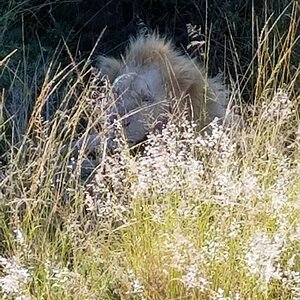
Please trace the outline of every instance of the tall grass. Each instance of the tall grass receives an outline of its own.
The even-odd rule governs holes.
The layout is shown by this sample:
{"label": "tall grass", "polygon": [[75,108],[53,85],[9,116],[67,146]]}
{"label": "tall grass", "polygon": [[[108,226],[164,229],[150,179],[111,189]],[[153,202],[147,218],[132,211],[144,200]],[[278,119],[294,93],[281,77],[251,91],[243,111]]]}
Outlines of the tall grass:
{"label": "tall grass", "polygon": [[[105,137],[102,126],[103,106],[110,96],[110,86],[96,74],[91,74],[90,62],[77,62],[70,56],[71,63],[65,67],[59,63],[59,51],[51,58],[37,60],[33,77],[28,77],[27,57],[23,54],[19,66],[9,64],[10,54],[0,62],[0,67],[10,73],[11,83],[1,94],[1,138],[4,146],[0,174],[0,293],[3,299],[232,299],[300,299],[300,266],[299,249],[300,243],[299,110],[299,63],[290,59],[298,41],[299,5],[295,3],[292,8],[286,34],[279,36],[276,20],[271,24],[268,18],[257,39],[257,49],[245,77],[233,84],[232,97],[239,101],[248,78],[255,73],[255,103],[243,108],[244,127],[230,130],[213,123],[209,133],[197,133],[191,124],[183,120],[181,124],[168,124],[161,134],[151,134],[143,155],[132,156],[125,144],[115,156],[107,156],[103,147],[93,156],[85,155],[84,144],[89,134],[97,132]],[[80,137],[84,148],[74,154],[72,143]],[[234,62],[238,71],[239,59],[237,53]],[[232,37],[232,50],[236,46]]]}

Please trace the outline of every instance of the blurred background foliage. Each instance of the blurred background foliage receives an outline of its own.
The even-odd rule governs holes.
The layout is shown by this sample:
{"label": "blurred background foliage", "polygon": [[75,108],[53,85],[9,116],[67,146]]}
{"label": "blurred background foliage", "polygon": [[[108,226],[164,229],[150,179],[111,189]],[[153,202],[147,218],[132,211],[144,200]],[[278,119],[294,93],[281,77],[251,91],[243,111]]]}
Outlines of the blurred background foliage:
{"label": "blurred background foliage", "polygon": [[[139,29],[138,23],[142,20],[146,27],[172,39],[178,48],[200,58],[211,76],[223,71],[227,82],[233,83],[237,100],[251,103],[261,98],[270,98],[277,88],[285,84],[291,86],[287,90],[292,94],[299,93],[299,58],[300,54],[299,29],[299,0],[163,0],[45,0],[0,0],[0,154],[10,148],[11,142],[20,140],[27,127],[35,103],[41,95],[46,82],[65,66],[86,60],[94,47],[92,60],[99,54],[118,55],[124,51],[130,36],[136,36]],[[70,85],[62,84],[46,102],[44,116],[47,121],[61,103],[61,96]],[[193,34],[188,34],[188,23],[193,28],[202,46],[199,51],[189,48]]]}
{"label": "blurred background foliage", "polygon": [[[0,59],[15,49],[20,49],[14,56],[15,60],[25,56],[28,62],[27,71],[30,71],[31,62],[40,57],[44,60],[53,53],[63,38],[73,54],[77,58],[84,58],[89,54],[100,34],[104,31],[95,53],[115,55],[123,51],[129,36],[137,34],[136,20],[140,17],[150,30],[156,30],[174,40],[177,46],[185,48],[189,42],[186,25],[191,24],[200,28],[204,38],[209,46],[206,50],[210,74],[216,74],[219,70],[228,71],[235,76],[242,75],[248,67],[256,50],[258,37],[267,20],[271,24],[280,17],[276,25],[276,34],[280,37],[285,35],[289,21],[293,0],[267,0],[263,1],[253,0],[229,0],[225,1],[217,0],[166,0],[162,1],[154,0],[112,0],[108,1],[100,0],[77,0],[59,1],[51,0],[46,1],[36,0],[0,0],[0,7]],[[300,46],[294,52],[295,65],[299,59]],[[245,93],[245,99],[250,99],[252,87],[250,85]],[[237,58],[239,62],[238,68],[233,62]]]}

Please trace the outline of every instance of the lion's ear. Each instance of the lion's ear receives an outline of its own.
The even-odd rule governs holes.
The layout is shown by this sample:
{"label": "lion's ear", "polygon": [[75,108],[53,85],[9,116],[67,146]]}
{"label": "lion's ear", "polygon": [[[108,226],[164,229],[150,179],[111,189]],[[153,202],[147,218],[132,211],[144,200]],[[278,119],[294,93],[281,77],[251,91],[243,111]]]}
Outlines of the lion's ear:
{"label": "lion's ear", "polygon": [[107,75],[111,83],[120,75],[120,72],[123,66],[122,62],[121,61],[114,58],[101,56],[97,59],[97,67],[102,71],[100,72],[104,75]]}

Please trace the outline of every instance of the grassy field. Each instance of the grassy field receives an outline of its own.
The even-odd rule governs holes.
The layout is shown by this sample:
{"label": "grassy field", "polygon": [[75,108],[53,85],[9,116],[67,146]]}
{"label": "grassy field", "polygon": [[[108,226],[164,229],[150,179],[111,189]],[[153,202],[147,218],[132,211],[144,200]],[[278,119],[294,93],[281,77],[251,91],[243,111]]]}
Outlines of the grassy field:
{"label": "grassy field", "polygon": [[[104,114],[101,104],[109,97],[110,85],[91,71],[91,57],[79,61],[74,59],[72,51],[63,42],[47,59],[41,54],[34,62],[29,58],[25,43],[17,50],[8,43],[1,49],[0,66],[1,77],[0,110],[0,295],[1,299],[75,299],[126,300],[149,299],[153,300],[246,299],[300,299],[300,162],[299,77],[300,73],[299,54],[295,52],[299,44],[299,3],[295,0],[275,19],[267,17],[263,26],[256,29],[259,34],[253,38],[256,45],[251,62],[244,74],[231,75],[231,97],[239,103],[243,103],[243,92],[249,80],[255,78],[253,86],[253,104],[245,104],[240,108],[244,123],[244,127],[228,129],[213,122],[209,133],[195,131],[193,125],[183,120],[181,124],[168,124],[161,134],[151,134],[143,155],[132,156],[125,144],[114,156],[106,156],[103,148],[93,157],[85,157],[84,150],[74,156],[71,143],[79,137],[85,138],[95,130],[99,130]],[[4,36],[10,29],[9,23],[24,6],[20,5],[8,8],[2,16],[0,35]],[[231,61],[238,74],[240,59],[237,53]],[[283,31],[278,24],[288,14],[288,20]],[[61,63],[61,51],[68,53],[63,59]],[[230,45],[235,49],[234,37]],[[253,17],[253,29],[257,26]],[[94,171],[88,171],[89,163]]]}

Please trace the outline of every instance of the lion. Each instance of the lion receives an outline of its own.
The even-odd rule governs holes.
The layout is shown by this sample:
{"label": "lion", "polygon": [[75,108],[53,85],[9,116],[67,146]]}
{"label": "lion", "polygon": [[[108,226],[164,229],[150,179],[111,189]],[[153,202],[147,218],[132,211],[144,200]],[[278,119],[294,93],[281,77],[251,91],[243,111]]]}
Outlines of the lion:
{"label": "lion", "polygon": [[149,132],[160,129],[170,120],[184,117],[196,123],[201,129],[216,118],[225,120],[228,101],[228,93],[219,76],[212,78],[207,78],[203,69],[196,61],[176,50],[172,43],[166,39],[155,34],[147,36],[140,36],[131,39],[123,57],[119,59],[103,56],[99,57],[97,65],[103,75],[107,75],[112,85],[112,91],[115,97],[115,102],[109,113],[109,123],[112,124],[117,120],[121,121],[127,143],[131,147],[145,140]]}

